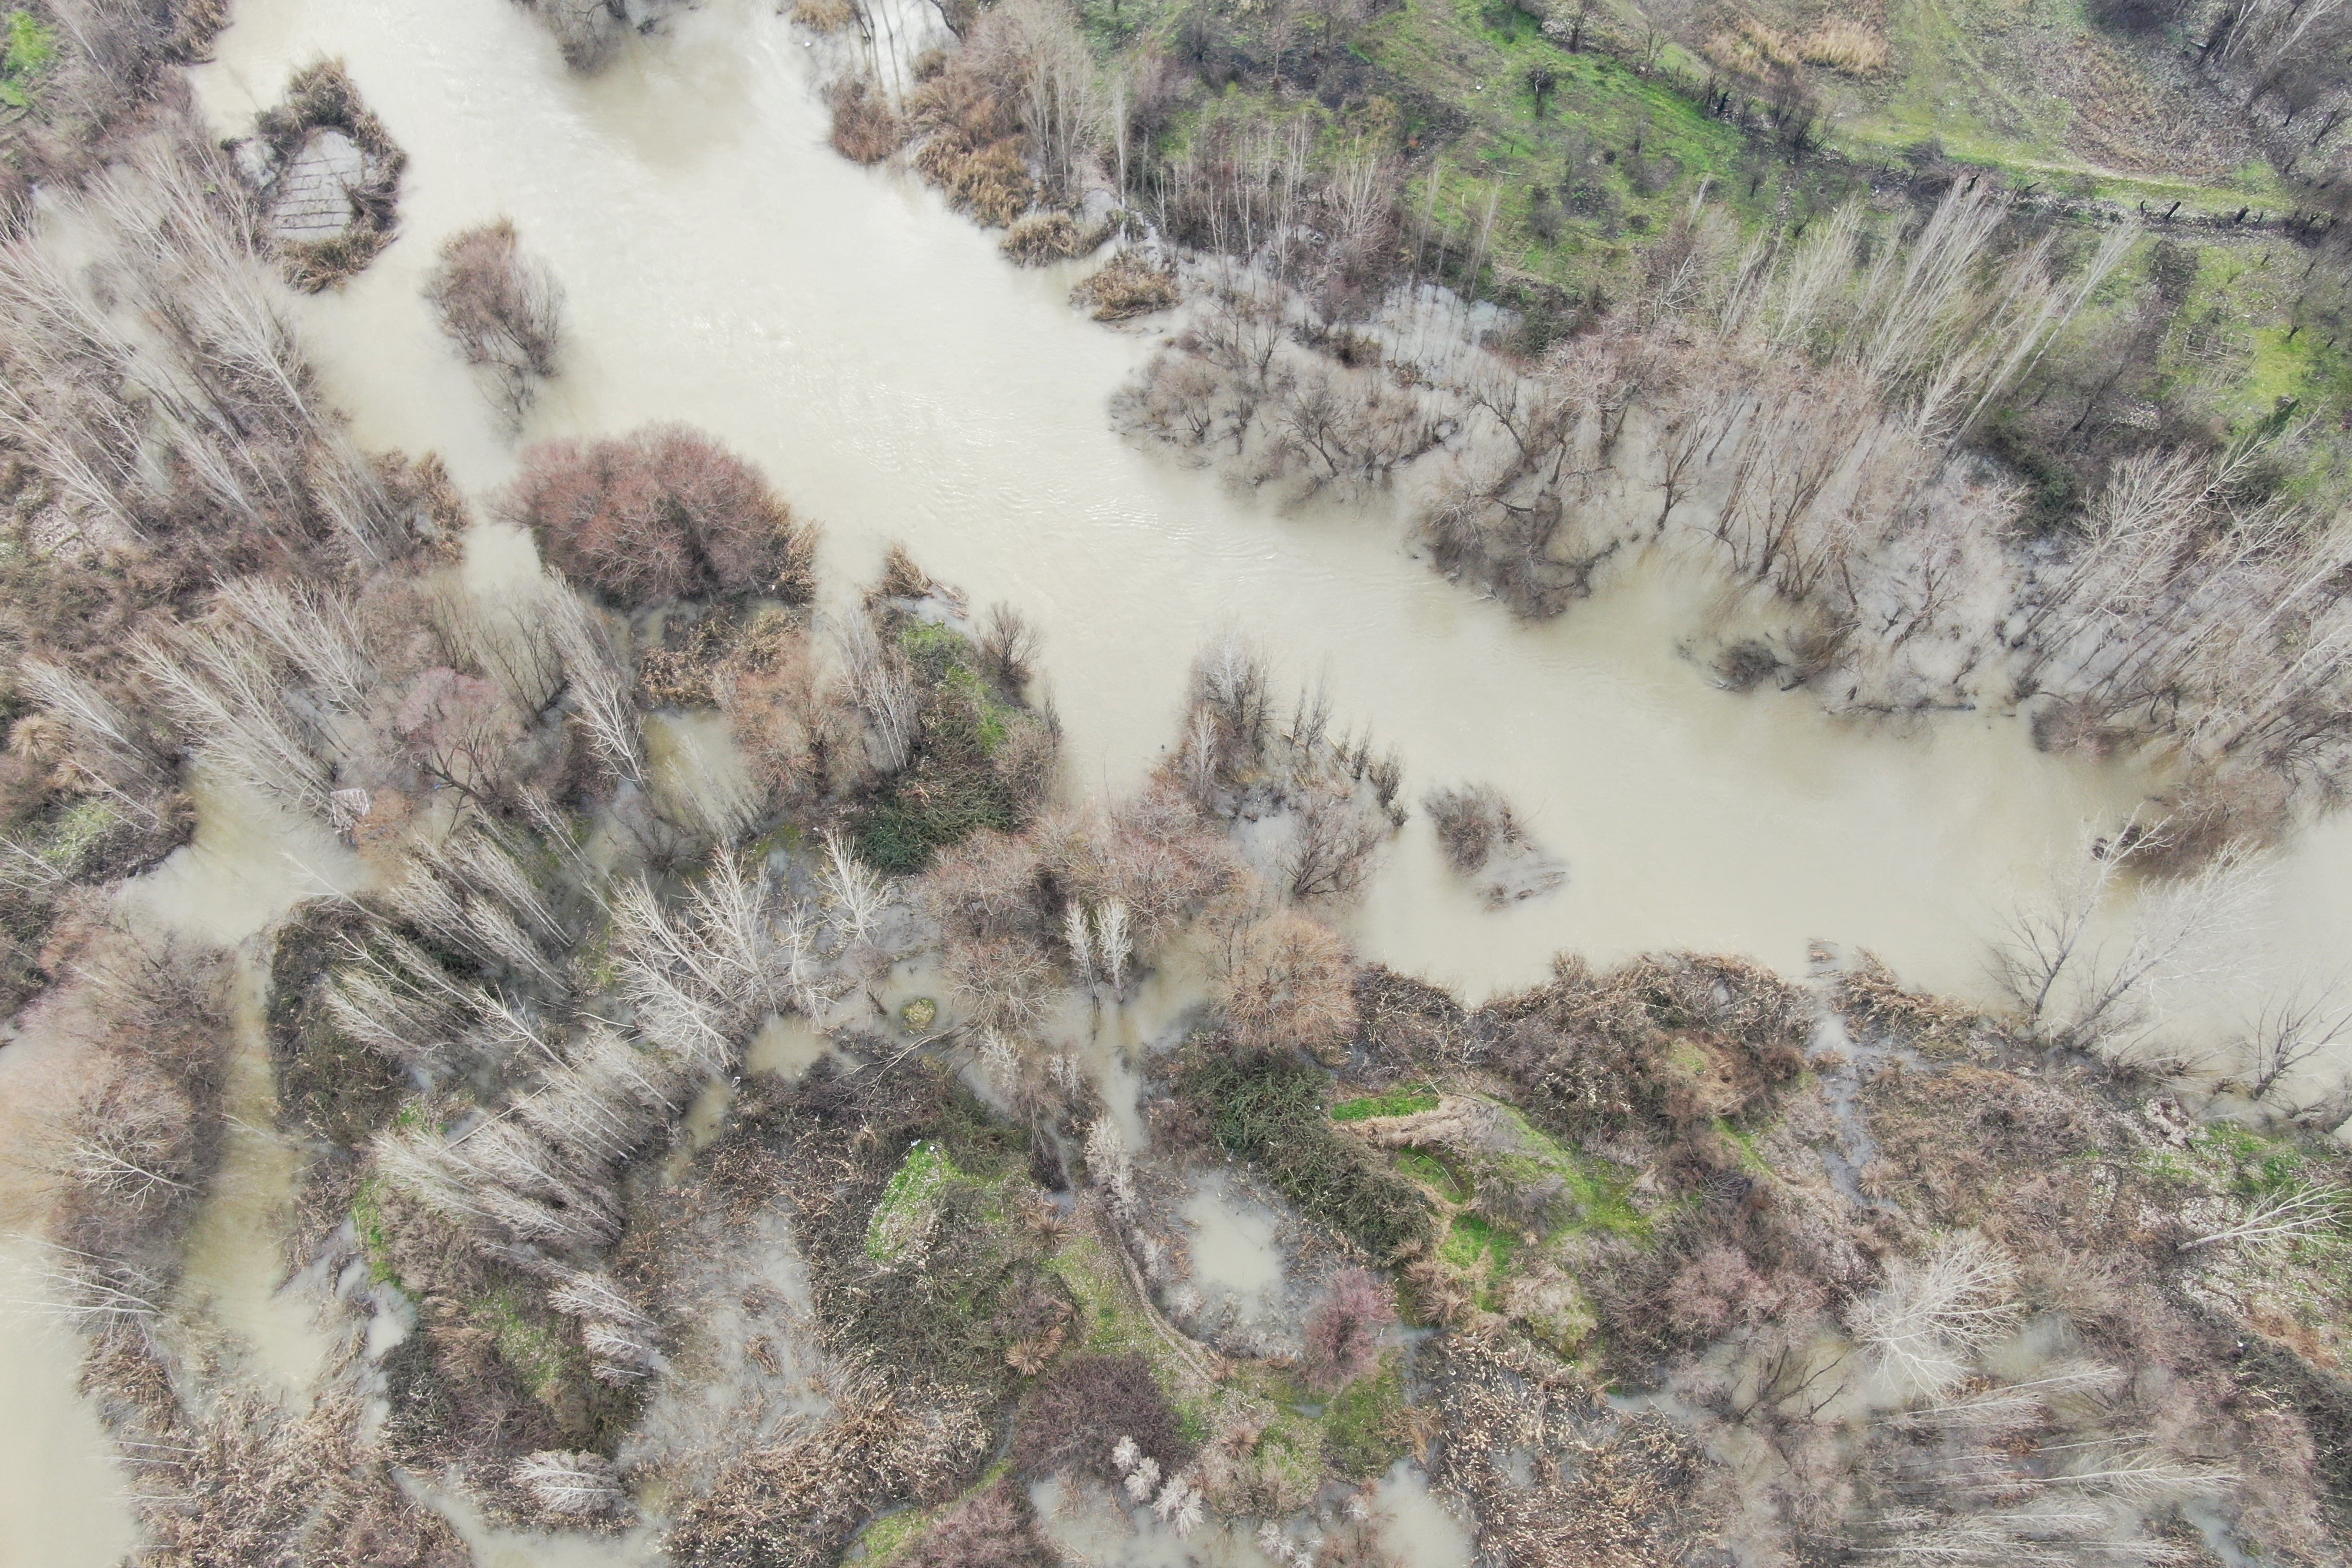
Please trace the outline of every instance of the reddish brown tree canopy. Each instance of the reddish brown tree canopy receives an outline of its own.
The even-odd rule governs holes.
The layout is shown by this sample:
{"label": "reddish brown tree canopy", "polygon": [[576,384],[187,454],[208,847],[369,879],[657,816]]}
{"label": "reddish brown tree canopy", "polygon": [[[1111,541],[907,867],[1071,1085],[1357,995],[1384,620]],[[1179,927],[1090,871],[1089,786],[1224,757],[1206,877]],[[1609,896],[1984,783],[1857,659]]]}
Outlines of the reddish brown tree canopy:
{"label": "reddish brown tree canopy", "polygon": [[797,521],[754,466],[696,431],[661,424],[592,444],[562,439],[537,444],[523,454],[521,473],[506,496],[503,511],[514,521],[532,529],[547,559],[568,575],[629,606],[730,594],[764,594],[792,601],[806,601],[813,590],[814,529]]}

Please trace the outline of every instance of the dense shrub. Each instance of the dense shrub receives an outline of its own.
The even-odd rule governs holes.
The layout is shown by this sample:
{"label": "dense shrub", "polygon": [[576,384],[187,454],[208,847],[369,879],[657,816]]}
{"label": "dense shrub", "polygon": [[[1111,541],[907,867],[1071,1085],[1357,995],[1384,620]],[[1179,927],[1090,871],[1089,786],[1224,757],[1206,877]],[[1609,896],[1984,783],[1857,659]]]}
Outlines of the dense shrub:
{"label": "dense shrub", "polygon": [[564,61],[572,70],[585,74],[598,70],[610,59],[628,28],[626,8],[612,0],[520,0],[521,5],[538,16],[555,39]]}
{"label": "dense shrub", "polygon": [[1347,1235],[1376,1260],[1386,1261],[1427,1242],[1432,1228],[1426,1205],[1419,1192],[1359,1144],[1333,1131],[1325,1111],[1329,1076],[1290,1051],[1235,1050],[1211,1043],[1196,1050],[1180,1072],[1179,1090],[1206,1112],[1212,1133],[1222,1148],[1261,1167],[1281,1194],[1303,1212]]}
{"label": "dense shrub", "polygon": [[772,610],[731,631],[708,676],[711,695],[730,721],[737,740],[774,796],[788,805],[822,798],[848,779],[858,747],[855,718],[836,690],[820,682],[803,628],[788,613]]}
{"label": "dense shrub", "polygon": [[1340,1270],[1332,1280],[1328,1297],[1310,1312],[1306,1322],[1303,1370],[1309,1383],[1319,1389],[1337,1390],[1372,1372],[1379,1364],[1381,1335],[1397,1320],[1393,1301],[1385,1282],[1367,1270],[1353,1267]]}
{"label": "dense shrub", "polygon": [[1465,875],[1482,868],[1495,853],[1523,841],[1525,836],[1507,800],[1493,786],[1480,784],[1432,791],[1423,801],[1450,866]]}
{"label": "dense shrub", "polygon": [[659,425],[594,443],[561,440],[537,444],[523,454],[520,475],[504,498],[504,511],[514,522],[533,530],[548,560],[567,574],[626,604],[644,605],[680,598],[756,593],[800,603],[813,594],[815,530],[795,519],[755,466],[682,425]]}
{"label": "dense shrub", "polygon": [[885,782],[856,821],[859,852],[872,863],[893,873],[918,871],[928,865],[936,852],[983,830],[1013,831],[1028,822],[1049,786],[1058,737],[1047,718],[1005,700],[979,671],[979,655],[970,642],[947,627],[915,622],[901,629],[898,646],[915,693],[917,718],[908,763]]}
{"label": "dense shrub", "polygon": [[1170,308],[1178,303],[1181,293],[1174,272],[1153,264],[1139,251],[1127,249],[1072,288],[1071,302],[1088,310],[1097,320],[1121,322]]}
{"label": "dense shrub", "polygon": [[1571,1137],[1639,1120],[1684,1134],[1704,1133],[1720,1119],[1738,1123],[1763,1110],[1801,1069],[1811,1023],[1803,993],[1762,968],[1734,958],[1679,955],[1642,958],[1602,975],[1571,955],[1557,959],[1553,983],[1489,1003],[1479,1014],[1492,1030],[1491,1058],[1517,1084],[1518,1103],[1550,1131]]}
{"label": "dense shrub", "polygon": [[883,162],[905,143],[908,132],[906,124],[892,110],[886,95],[867,78],[851,78],[836,84],[825,94],[832,111],[831,141],[836,152],[856,162],[869,164]]}
{"label": "dense shrub", "polygon": [[1345,945],[1328,926],[1286,909],[1241,927],[1227,942],[1219,960],[1220,1000],[1234,1039],[1250,1048],[1299,1047],[1322,1055],[1340,1051],[1354,1029],[1356,1011]]}
{"label": "dense shrub", "polygon": [[1104,228],[1085,229],[1067,213],[1054,212],[1025,216],[1013,225],[999,246],[1005,256],[1022,266],[1037,267],[1086,256],[1102,243],[1107,235]]}
{"label": "dense shrub", "polygon": [[1020,1473],[1034,1479],[1066,1471],[1111,1484],[1119,1475],[1112,1456],[1121,1438],[1131,1438],[1142,1455],[1158,1462],[1163,1474],[1176,1474],[1190,1455],[1176,1416],[1141,1355],[1080,1354],[1065,1361],[1046,1375],[1025,1402],[1017,1419],[1013,1442],[1013,1457]]}

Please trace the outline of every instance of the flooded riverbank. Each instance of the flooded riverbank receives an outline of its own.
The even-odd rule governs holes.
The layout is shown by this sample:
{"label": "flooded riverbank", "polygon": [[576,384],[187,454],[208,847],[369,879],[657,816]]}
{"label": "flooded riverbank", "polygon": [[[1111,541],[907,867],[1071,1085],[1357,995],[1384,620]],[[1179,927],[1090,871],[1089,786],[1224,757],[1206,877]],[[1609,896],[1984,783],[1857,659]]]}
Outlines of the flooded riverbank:
{"label": "flooded riverbank", "polygon": [[760,461],[794,507],[826,528],[824,579],[846,591],[896,538],[940,578],[1024,608],[1045,629],[1045,669],[1068,731],[1069,787],[1094,792],[1131,785],[1170,745],[1187,664],[1207,638],[1230,628],[1266,642],[1286,677],[1328,681],[1337,716],[1402,752],[1409,794],[1468,779],[1496,782],[1570,868],[1559,896],[1491,913],[1446,872],[1424,822],[1409,825],[1356,922],[1367,955],[1481,993],[1533,980],[1563,947],[1607,957],[1664,946],[1741,950],[1793,969],[1813,936],[1873,947],[1919,984],[1980,988],[1984,935],[2012,889],[2085,814],[2127,809],[2140,780],[2036,755],[2012,720],[1958,715],[1907,735],[1825,720],[1802,695],[1723,693],[1675,653],[1711,586],[1646,570],[1552,625],[1526,626],[1408,560],[1389,505],[1287,516],[1123,444],[1104,410],[1153,340],[1097,327],[1066,306],[1072,269],[1015,270],[983,234],[911,181],[837,158],[792,28],[766,11],[723,4],[684,16],[590,80],[572,78],[521,10],[433,0],[418,10],[356,0],[270,0],[243,6],[199,87],[225,132],[317,54],[340,55],[411,155],[400,242],[344,291],[303,306],[313,351],[366,444],[437,450],[478,498],[506,478],[513,459],[498,421],[431,325],[420,284],[444,235],[504,213],[566,286],[568,349],[524,435],[611,433],[658,419],[691,422]]}
{"label": "flooded riverbank", "polygon": [[[411,157],[400,240],[346,290],[300,304],[311,350],[368,447],[439,452],[478,502],[512,471],[512,444],[428,317],[420,282],[446,234],[504,214],[567,287],[568,355],[524,435],[611,434],[658,419],[691,422],[760,461],[797,509],[826,528],[824,580],[846,596],[896,539],[940,578],[1025,610],[1045,631],[1045,668],[1067,733],[1066,788],[1080,796],[1131,788],[1171,745],[1192,653],[1229,630],[1264,641],[1286,678],[1327,683],[1338,719],[1401,751],[1408,794],[1467,780],[1495,783],[1569,874],[1560,893],[1495,912],[1451,872],[1417,812],[1349,924],[1363,954],[1478,996],[1537,980],[1561,949],[1605,960],[1662,946],[1738,950],[1795,975],[1815,937],[1879,952],[1913,985],[1981,995],[1988,939],[2013,898],[2088,817],[2120,817],[2148,788],[2138,774],[2038,755],[2013,719],[1958,714],[1902,730],[1829,721],[1801,694],[1724,693],[1676,652],[1714,589],[1653,563],[1552,624],[1528,625],[1440,580],[1407,557],[1389,504],[1286,515],[1122,443],[1104,411],[1152,342],[1085,321],[1064,303],[1073,269],[1015,270],[930,191],[834,155],[794,33],[767,9],[720,2],[628,47],[603,77],[573,78],[529,14],[497,0],[246,0],[198,86],[220,131],[232,133],[311,58],[339,54]],[[25,1415],[0,1461],[0,1568],[113,1563],[129,1543],[124,1479],[73,1385],[68,1335],[19,1329],[0,1358],[0,1399]],[[229,1176],[194,1243],[190,1281],[226,1322],[268,1337],[258,1361],[289,1391],[302,1385],[320,1354],[266,1264],[288,1186],[257,1035],[241,1043]],[[329,835],[208,804],[198,840],[132,894],[157,925],[227,946],[299,898],[358,887],[359,863]],[[2352,920],[2352,822],[2312,832],[2276,874],[2262,938],[2280,958],[2332,974]],[[733,785],[716,738],[678,725],[661,732],[676,789],[723,812]],[[1246,1217],[1200,1215],[1203,1255],[1242,1232],[1224,1285],[1260,1299],[1280,1281]],[[1150,988],[1093,1037],[1107,1084],[1177,1007]],[[468,1528],[484,1562],[554,1562],[537,1541]],[[781,1030],[752,1066],[797,1071],[822,1046]],[[1459,1561],[1458,1526],[1430,1512],[1422,1561]],[[580,1562],[641,1561],[651,1546],[568,1544]]]}

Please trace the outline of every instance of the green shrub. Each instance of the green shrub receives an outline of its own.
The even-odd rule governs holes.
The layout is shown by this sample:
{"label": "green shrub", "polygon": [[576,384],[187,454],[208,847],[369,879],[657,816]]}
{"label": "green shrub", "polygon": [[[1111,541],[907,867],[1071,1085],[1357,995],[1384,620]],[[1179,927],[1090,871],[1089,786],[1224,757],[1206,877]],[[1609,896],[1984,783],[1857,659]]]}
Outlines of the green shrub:
{"label": "green shrub", "polygon": [[971,642],[946,626],[917,622],[903,628],[898,641],[922,690],[919,735],[908,767],[887,781],[854,821],[854,835],[860,856],[883,871],[901,874],[921,871],[938,852],[984,828],[1011,832],[1022,826],[1041,793],[1052,753],[1052,732],[1041,717],[1003,699],[981,673]]}

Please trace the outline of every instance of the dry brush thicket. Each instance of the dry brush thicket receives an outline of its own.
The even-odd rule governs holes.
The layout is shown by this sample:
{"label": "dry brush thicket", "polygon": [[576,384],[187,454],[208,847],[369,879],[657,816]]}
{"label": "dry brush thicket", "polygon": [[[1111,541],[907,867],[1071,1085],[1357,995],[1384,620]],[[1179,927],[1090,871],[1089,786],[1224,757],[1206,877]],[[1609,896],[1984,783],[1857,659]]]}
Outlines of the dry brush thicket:
{"label": "dry brush thicket", "polygon": [[1536,843],[1501,793],[1491,785],[1467,785],[1432,792],[1423,802],[1450,867],[1473,881],[1474,889],[1491,908],[1554,892],[1566,882],[1566,870]]}
{"label": "dry brush thicket", "polygon": [[537,444],[523,454],[522,471],[501,503],[510,520],[533,531],[551,565],[633,609],[677,598],[763,596],[800,604],[811,597],[815,537],[772,492],[760,470],[698,433],[667,424],[591,443],[560,440]]}

